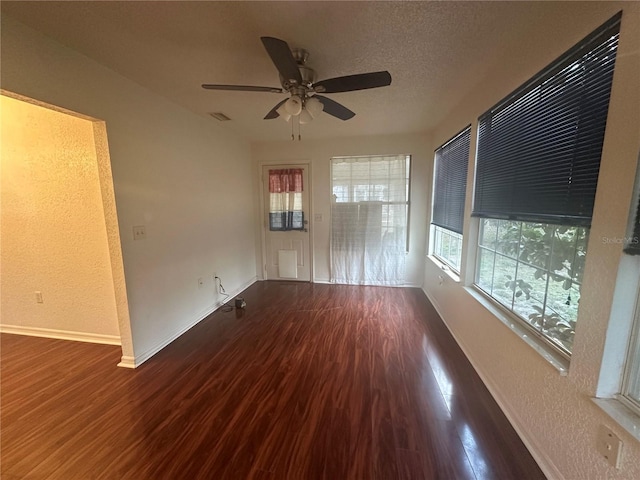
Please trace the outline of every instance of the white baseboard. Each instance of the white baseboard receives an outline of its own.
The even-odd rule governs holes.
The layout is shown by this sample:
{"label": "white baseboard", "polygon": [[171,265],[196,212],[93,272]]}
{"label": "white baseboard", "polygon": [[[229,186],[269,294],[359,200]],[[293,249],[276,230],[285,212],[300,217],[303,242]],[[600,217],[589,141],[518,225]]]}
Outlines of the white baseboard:
{"label": "white baseboard", "polygon": [[[419,284],[410,283],[406,283],[401,285],[368,285],[371,286],[393,287],[408,288],[420,288],[423,286]],[[346,285],[350,284],[341,284],[335,283],[330,280],[326,279],[314,279],[312,283],[323,284]],[[365,285],[356,285],[359,286],[367,286]]]}
{"label": "white baseboard", "polygon": [[88,333],[35,327],[17,326],[0,324],[0,333],[4,333],[49,338],[76,341],[91,343],[114,345],[121,346],[121,340],[119,336]]}
{"label": "white baseboard", "polygon": [[129,368],[133,369],[136,368],[135,359],[134,357],[128,356],[122,356],[121,358],[121,362],[117,364],[117,366],[125,368]]}
{"label": "white baseboard", "polygon": [[430,296],[423,286],[422,290],[432,304],[445,325],[484,384],[530,453],[548,480],[565,480],[565,478],[541,447],[539,441],[529,435],[527,429],[523,424],[521,418],[505,398],[495,382],[478,368],[466,347],[449,327],[445,321],[440,307],[435,299]]}
{"label": "white baseboard", "polygon": [[126,368],[136,368],[181,336],[215,311],[228,301],[252,285],[257,281],[257,276],[253,276],[248,282],[229,293],[225,300],[219,301],[212,305],[204,311],[197,315],[197,317],[185,327],[175,333],[170,337],[154,347],[141,354],[134,357],[128,356],[122,356],[121,361],[118,366]]}

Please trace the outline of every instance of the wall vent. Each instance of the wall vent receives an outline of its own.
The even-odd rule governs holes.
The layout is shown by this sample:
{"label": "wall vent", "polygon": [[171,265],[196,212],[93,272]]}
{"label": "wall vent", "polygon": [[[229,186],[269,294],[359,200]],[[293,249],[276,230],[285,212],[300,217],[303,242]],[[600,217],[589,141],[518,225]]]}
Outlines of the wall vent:
{"label": "wall vent", "polygon": [[210,112],[209,115],[216,119],[220,121],[227,121],[231,120],[228,116],[221,112]]}

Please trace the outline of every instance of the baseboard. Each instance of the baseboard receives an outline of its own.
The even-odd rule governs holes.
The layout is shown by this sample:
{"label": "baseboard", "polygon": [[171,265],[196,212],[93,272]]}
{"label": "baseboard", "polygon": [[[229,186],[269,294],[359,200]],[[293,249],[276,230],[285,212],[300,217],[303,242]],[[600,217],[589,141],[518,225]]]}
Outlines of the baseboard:
{"label": "baseboard", "polygon": [[136,368],[142,364],[185,333],[207,317],[213,313],[225,303],[252,285],[257,281],[257,276],[254,276],[246,283],[230,292],[228,297],[221,301],[218,301],[202,312],[190,323],[167,339],[154,347],[141,354],[134,357],[128,356],[122,356],[121,361],[118,366],[126,368]]}
{"label": "baseboard", "polygon": [[[369,285],[372,286],[392,287],[407,288],[421,288],[422,285],[413,283],[404,283],[406,284],[398,285]],[[337,284],[327,279],[313,279],[313,283],[324,284],[346,285],[350,285],[348,284]],[[359,286],[367,286],[365,285],[356,285]]]}
{"label": "baseboard", "polygon": [[122,356],[121,358],[121,362],[116,365],[120,367],[134,369],[136,368],[135,359],[134,357],[128,356]]}
{"label": "baseboard", "polygon": [[121,340],[119,336],[111,335],[95,334],[63,330],[34,327],[17,326],[0,324],[0,333],[14,334],[21,335],[57,339],[85,342],[90,343],[114,345],[121,346]]}
{"label": "baseboard", "polygon": [[521,440],[536,462],[548,480],[565,480],[565,478],[541,447],[540,443],[534,438],[530,436],[520,417],[501,393],[497,385],[489,376],[484,374],[477,366],[465,345],[455,334],[444,319],[441,309],[437,301],[428,294],[423,285],[422,290],[433,306],[447,328],[482,381],[518,435]]}

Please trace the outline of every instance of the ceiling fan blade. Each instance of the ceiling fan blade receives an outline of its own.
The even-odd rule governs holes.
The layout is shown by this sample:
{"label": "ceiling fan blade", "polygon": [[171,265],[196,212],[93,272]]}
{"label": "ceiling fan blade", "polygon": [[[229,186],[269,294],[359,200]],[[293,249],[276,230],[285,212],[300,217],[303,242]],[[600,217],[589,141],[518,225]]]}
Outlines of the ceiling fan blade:
{"label": "ceiling fan blade", "polygon": [[265,119],[273,119],[279,117],[279,113],[277,111],[278,108],[285,103],[288,99],[289,98],[285,98],[285,99],[281,101],[272,108],[264,118]]}
{"label": "ceiling fan blade", "polygon": [[322,103],[324,107],[323,111],[333,116],[342,120],[347,120],[354,117],[355,113],[342,105],[326,97],[318,95],[314,95],[313,99],[314,98],[318,99]]}
{"label": "ceiling fan blade", "polygon": [[261,40],[271,59],[282,77],[290,83],[302,84],[302,78],[296,62],[292,54],[289,46],[285,41],[271,37],[261,37]]}
{"label": "ceiling fan blade", "polygon": [[320,81],[314,84],[314,91],[321,93],[333,93],[353,91],[386,86],[391,85],[391,76],[388,71],[381,71],[333,78]]}
{"label": "ceiling fan blade", "polygon": [[202,88],[212,90],[220,90],[243,91],[268,92],[277,93],[283,93],[282,88],[257,86],[235,85],[209,84],[202,84]]}

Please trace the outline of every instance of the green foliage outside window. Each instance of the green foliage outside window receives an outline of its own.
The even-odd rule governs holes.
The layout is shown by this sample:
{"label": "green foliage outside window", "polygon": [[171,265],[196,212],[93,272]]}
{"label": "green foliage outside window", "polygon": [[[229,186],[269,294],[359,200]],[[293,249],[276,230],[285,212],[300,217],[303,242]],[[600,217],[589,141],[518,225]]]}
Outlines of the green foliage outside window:
{"label": "green foliage outside window", "polygon": [[476,282],[479,287],[522,318],[566,352],[570,353],[572,347],[585,262],[588,233],[587,228],[491,219],[483,219],[482,224],[477,278]]}

